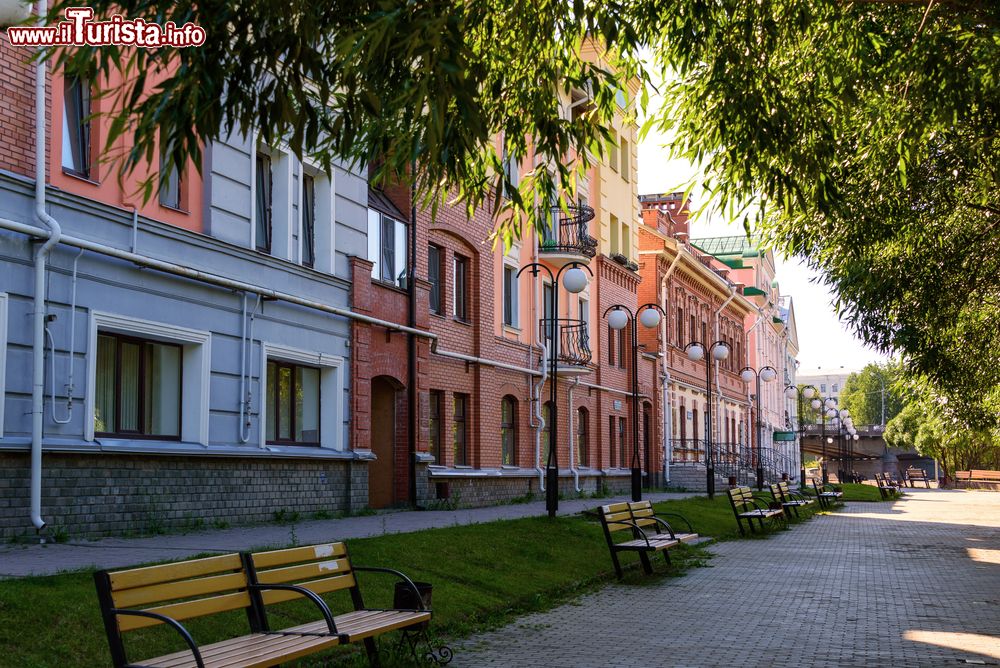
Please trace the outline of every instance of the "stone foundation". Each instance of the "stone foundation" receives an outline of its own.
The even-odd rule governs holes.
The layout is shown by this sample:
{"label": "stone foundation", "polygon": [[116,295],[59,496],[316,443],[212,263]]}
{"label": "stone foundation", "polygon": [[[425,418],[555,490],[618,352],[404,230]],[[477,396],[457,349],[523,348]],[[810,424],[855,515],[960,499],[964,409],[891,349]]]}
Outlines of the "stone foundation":
{"label": "stone foundation", "polygon": [[[50,534],[76,538],[85,538],[180,531],[206,527],[278,521],[358,510],[368,505],[367,470],[363,463],[342,460],[212,457],[148,456],[108,454],[46,454],[43,461],[42,512]],[[0,539],[7,540],[36,534],[29,520],[30,467],[28,453],[1,453],[0,458]]]}
{"label": "stone foundation", "polygon": [[[429,478],[430,504],[447,502],[448,507],[463,508],[499,505],[526,500],[530,497],[535,500],[544,500],[545,492],[540,488],[538,476],[522,477],[431,477]],[[584,495],[593,495],[601,491],[603,486],[606,492],[615,495],[628,493],[631,488],[630,478],[626,476],[607,477],[596,475],[580,475],[580,493],[576,491],[573,477],[564,475],[559,477],[559,491],[562,498],[571,498]]]}

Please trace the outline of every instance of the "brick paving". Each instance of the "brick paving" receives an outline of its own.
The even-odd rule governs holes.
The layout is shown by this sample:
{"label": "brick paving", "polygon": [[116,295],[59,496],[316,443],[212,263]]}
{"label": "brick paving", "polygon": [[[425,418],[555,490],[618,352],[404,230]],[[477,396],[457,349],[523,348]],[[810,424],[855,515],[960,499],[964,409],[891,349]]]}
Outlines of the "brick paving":
{"label": "brick paving", "polygon": [[[114,568],[145,563],[184,559],[201,553],[223,553],[272,546],[285,546],[295,542],[308,544],[417,531],[427,529],[544,515],[546,511],[544,500],[530,503],[446,511],[399,511],[339,519],[302,521],[294,524],[273,524],[194,532],[181,535],[165,535],[142,538],[114,538],[43,545],[0,545],[0,578],[47,574],[90,567]],[[559,501],[559,515],[574,514],[601,504],[628,499],[618,497],[607,499],[576,499]],[[652,493],[644,497],[655,501],[691,497],[694,493]]]}
{"label": "brick paving", "polygon": [[1000,666],[1000,493],[916,489],[894,504],[854,503],[834,515],[822,516],[765,540],[732,541],[712,546],[711,567],[694,569],[684,576],[641,585],[615,585],[548,612],[527,616],[505,628],[476,637],[457,648],[454,666],[543,666],[550,668],[625,666],[940,666],[970,663]]}

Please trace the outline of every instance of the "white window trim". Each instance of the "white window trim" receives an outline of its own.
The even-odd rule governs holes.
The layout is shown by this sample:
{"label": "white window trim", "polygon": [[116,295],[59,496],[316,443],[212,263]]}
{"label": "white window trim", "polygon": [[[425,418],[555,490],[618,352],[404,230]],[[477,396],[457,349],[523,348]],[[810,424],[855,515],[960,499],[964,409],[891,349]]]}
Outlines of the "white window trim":
{"label": "white window trim", "polygon": [[256,159],[259,152],[271,157],[272,183],[272,235],[270,256],[292,261],[293,235],[293,196],[294,158],[287,146],[268,147],[259,144],[259,135],[255,130],[252,135],[249,165],[250,169],[250,249],[256,250]]}
{"label": "white window trim", "polygon": [[333,354],[309,351],[264,341],[261,345],[261,370],[259,384],[261,397],[259,415],[259,448],[278,447],[284,448],[301,446],[276,445],[270,446],[266,443],[267,405],[266,397],[267,377],[267,361],[270,359],[307,365],[320,369],[320,448],[341,452],[345,451],[343,416],[344,390],[344,358]]}
{"label": "white window trim", "polygon": [[0,291],[0,438],[4,437],[4,414],[5,400],[6,356],[8,324],[8,294]]}
{"label": "white window trim", "polygon": [[84,438],[88,441],[95,441],[94,416],[95,401],[98,335],[100,331],[136,336],[148,339],[180,344],[182,348],[181,429],[180,434],[181,441],[209,445],[209,394],[211,375],[211,332],[191,329],[169,324],[139,319],[117,314],[91,310],[89,322],[84,428]]}
{"label": "white window trim", "polygon": [[314,160],[307,158],[299,162],[299,201],[297,222],[298,236],[297,258],[299,264],[303,264],[304,234],[303,224],[304,196],[304,179],[307,174],[314,179],[314,236],[314,264],[313,269],[330,274],[335,274],[336,224],[336,199],[335,176],[333,172],[328,176]]}

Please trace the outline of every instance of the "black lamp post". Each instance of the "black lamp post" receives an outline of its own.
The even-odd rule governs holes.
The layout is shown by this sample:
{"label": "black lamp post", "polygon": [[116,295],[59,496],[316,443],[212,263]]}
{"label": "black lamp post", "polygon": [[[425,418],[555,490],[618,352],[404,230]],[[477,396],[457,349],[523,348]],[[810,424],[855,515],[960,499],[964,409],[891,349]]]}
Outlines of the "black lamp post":
{"label": "black lamp post", "polygon": [[756,379],[756,411],[756,480],[758,489],[762,491],[764,482],[764,473],[761,448],[761,407],[762,403],[761,390],[761,381],[770,382],[776,378],[779,372],[773,367],[768,365],[756,370],[749,366],[743,368],[740,372],[741,379],[746,383]]}
{"label": "black lamp post", "polygon": [[[730,352],[729,345],[724,341],[720,340],[713,343],[705,361],[706,369],[706,424],[705,428],[706,442],[706,476],[707,492],[710,499],[714,499],[715,483],[714,451],[712,440],[713,435],[712,410],[712,385],[711,380],[712,360],[718,362],[726,359]],[[706,353],[704,344],[698,341],[691,341],[684,348],[689,359],[696,362],[705,357]]]}
{"label": "black lamp post", "polygon": [[808,400],[812,399],[816,393],[816,388],[812,385],[806,385],[800,388],[794,385],[788,385],[785,389],[785,393],[786,397],[796,399],[797,420],[796,433],[798,437],[800,458],[800,487],[804,489],[806,485],[805,457],[803,439],[805,432],[802,413],[803,403],[803,399]]}
{"label": "black lamp post", "polygon": [[558,297],[559,293],[559,280],[567,270],[562,282],[570,293],[580,293],[587,286],[587,277],[583,270],[593,276],[591,270],[583,263],[574,261],[562,266],[555,275],[547,266],[536,262],[525,265],[517,272],[517,278],[528,269],[536,279],[541,270],[547,273],[553,285],[552,295],[552,312],[546,323],[551,348],[548,353],[551,410],[549,416],[549,450],[546,463],[546,508],[550,519],[555,517],[558,506],[558,369],[559,346],[560,342]]}
{"label": "black lamp post", "polygon": [[654,303],[647,303],[637,308],[634,313],[625,305],[618,304],[609,307],[604,313],[611,328],[620,332],[631,322],[632,371],[631,376],[632,400],[631,404],[633,449],[631,465],[631,492],[633,501],[641,500],[642,479],[641,460],[639,454],[639,413],[638,404],[639,400],[638,381],[638,346],[636,320],[644,326],[651,329],[658,326],[661,317],[666,315],[662,308]]}
{"label": "black lamp post", "polygon": [[[814,399],[812,403],[814,408],[822,407],[821,437],[822,455],[822,480],[823,484],[829,484],[829,476],[827,464],[827,457],[826,448],[827,444],[826,427],[826,422],[827,418],[833,419],[834,418],[847,417],[849,412],[836,410],[837,400],[831,397],[824,399]],[[840,435],[840,420],[838,420],[838,460],[840,445],[839,441]]]}

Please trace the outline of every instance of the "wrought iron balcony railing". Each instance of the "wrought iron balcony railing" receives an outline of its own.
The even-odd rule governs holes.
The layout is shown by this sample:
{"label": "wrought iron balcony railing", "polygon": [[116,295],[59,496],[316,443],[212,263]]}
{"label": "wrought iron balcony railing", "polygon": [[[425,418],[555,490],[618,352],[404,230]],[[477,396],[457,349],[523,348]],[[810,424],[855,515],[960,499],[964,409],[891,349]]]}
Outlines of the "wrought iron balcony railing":
{"label": "wrought iron balcony railing", "polygon": [[[577,319],[571,319],[561,318],[556,320],[557,336],[559,337],[558,364],[576,366],[584,366],[590,363],[592,356],[589,340],[589,327],[587,322]],[[539,321],[541,339],[548,343],[551,331],[551,319],[544,318]],[[549,344],[550,356],[553,347]]]}
{"label": "wrought iron balcony railing", "polygon": [[584,205],[568,206],[568,214],[558,207],[551,207],[550,212],[551,225],[542,241],[540,249],[540,253],[551,253],[574,254],[592,258],[596,255],[598,240],[589,235],[588,224],[595,216],[595,212],[591,207]]}

